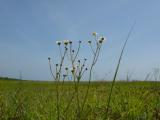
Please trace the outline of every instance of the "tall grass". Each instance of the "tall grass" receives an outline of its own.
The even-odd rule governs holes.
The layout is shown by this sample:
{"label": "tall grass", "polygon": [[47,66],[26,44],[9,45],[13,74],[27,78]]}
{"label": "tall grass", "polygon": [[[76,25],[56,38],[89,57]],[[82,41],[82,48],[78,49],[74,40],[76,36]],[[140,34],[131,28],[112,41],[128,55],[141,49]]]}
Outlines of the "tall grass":
{"label": "tall grass", "polygon": [[[45,82],[23,81],[20,82],[15,80],[0,80],[0,120],[57,120],[56,92],[56,86],[55,82]],[[112,98],[108,115],[108,119],[115,120],[120,120],[118,119],[127,120],[160,120],[159,110],[160,112],[160,82],[156,81],[156,87],[154,81],[133,81],[128,82],[122,81],[117,81],[114,85],[114,90],[112,93]],[[64,95],[60,100],[60,119],[65,120],[73,120],[77,119],[86,120],[84,119],[91,120],[100,120],[104,119],[104,114],[106,114],[106,100],[109,97],[105,94],[109,94],[111,85],[110,82],[102,82],[90,82],[90,91],[88,94],[87,103],[85,106],[83,113],[80,118],[76,118],[76,110],[77,108],[76,99],[73,99],[70,106],[64,114],[64,110],[66,110],[66,107],[71,98],[73,92],[69,93],[67,91],[74,91],[74,83],[70,82],[65,82],[63,87],[59,83],[59,92],[60,96]],[[80,104],[83,100],[82,97],[86,91],[86,83],[80,81],[79,86],[79,90]],[[106,88],[106,84],[108,85]]]}
{"label": "tall grass", "polygon": [[129,39],[135,25],[135,22],[131,27],[131,29],[130,29],[126,39],[122,48],[118,62],[114,75],[111,87],[109,94],[107,105],[107,111],[106,109],[105,120],[107,118],[108,114],[109,107],[112,95],[114,84],[115,86],[115,83],[118,72],[122,58],[125,48]]}

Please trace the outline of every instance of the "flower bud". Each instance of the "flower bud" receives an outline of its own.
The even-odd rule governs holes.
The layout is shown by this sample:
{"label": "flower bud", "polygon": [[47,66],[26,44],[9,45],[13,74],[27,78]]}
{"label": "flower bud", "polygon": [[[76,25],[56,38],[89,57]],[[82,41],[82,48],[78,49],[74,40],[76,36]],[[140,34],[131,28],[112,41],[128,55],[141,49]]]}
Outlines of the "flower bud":
{"label": "flower bud", "polygon": [[57,46],[58,45],[61,45],[62,42],[60,41],[56,41]]}
{"label": "flower bud", "polygon": [[91,44],[91,42],[92,41],[88,40],[88,43]]}
{"label": "flower bud", "polygon": [[69,44],[72,44],[72,41],[69,41]]}
{"label": "flower bud", "polygon": [[96,37],[98,35],[96,34],[98,33],[94,32],[91,34]]}
{"label": "flower bud", "polygon": [[51,59],[49,56],[48,58],[49,62]]}

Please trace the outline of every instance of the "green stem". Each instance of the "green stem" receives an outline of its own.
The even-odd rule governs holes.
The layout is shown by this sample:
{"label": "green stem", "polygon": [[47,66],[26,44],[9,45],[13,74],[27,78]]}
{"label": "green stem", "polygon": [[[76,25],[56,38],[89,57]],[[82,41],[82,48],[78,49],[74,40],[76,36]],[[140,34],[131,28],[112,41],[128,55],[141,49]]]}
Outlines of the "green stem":
{"label": "green stem", "polygon": [[107,105],[107,112],[106,110],[105,120],[108,116],[108,112],[111,99],[112,95],[113,89],[117,75],[121,61],[124,51],[125,48],[129,38],[132,32],[135,25],[135,23],[134,23],[129,32],[126,39],[121,51],[121,52],[118,62],[115,73],[113,79],[110,91],[108,100]]}

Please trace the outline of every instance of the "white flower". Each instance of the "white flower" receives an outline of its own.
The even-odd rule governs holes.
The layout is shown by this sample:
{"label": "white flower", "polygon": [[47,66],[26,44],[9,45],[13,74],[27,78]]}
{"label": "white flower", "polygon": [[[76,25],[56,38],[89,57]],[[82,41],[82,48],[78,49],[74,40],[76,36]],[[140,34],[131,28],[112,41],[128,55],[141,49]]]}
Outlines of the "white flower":
{"label": "white flower", "polygon": [[65,40],[62,42],[66,45],[69,45],[67,44],[71,41],[67,40]]}
{"label": "white flower", "polygon": [[76,69],[75,65],[74,67],[71,68],[71,72],[74,73],[75,73]]}
{"label": "white flower", "polygon": [[56,41],[57,46],[58,45],[61,45],[62,42],[60,41]]}
{"label": "white flower", "polygon": [[91,34],[96,37],[98,35],[96,34],[98,33],[94,32]]}

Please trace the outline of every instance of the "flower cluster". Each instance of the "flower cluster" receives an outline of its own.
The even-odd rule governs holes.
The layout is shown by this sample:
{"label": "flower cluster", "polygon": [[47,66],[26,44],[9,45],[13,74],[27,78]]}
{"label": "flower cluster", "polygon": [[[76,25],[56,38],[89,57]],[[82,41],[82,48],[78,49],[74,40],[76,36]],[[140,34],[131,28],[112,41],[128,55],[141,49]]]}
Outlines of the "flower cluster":
{"label": "flower cluster", "polygon": [[[94,40],[88,40],[87,43],[91,49],[93,54],[92,55],[91,64],[86,64],[87,59],[85,58],[83,59],[79,58],[79,54],[82,43],[82,41],[80,40],[78,41],[78,45],[76,48],[73,44],[73,41],[70,40],[56,41],[56,43],[58,46],[60,57],[59,55],[60,59],[54,66],[54,70],[52,70],[51,59],[49,56],[48,58],[50,70],[52,76],[56,82],[56,102],[56,108],[58,112],[57,113],[60,113],[61,109],[59,106],[61,102],[59,101],[61,96],[59,96],[59,87],[58,87],[61,80],[63,80],[62,85],[64,84],[64,81],[68,80],[73,80],[75,83],[75,92],[77,96],[75,100],[77,101],[77,107],[78,109],[80,105],[81,106],[79,103],[78,90],[79,83],[84,75],[87,71],[87,69],[89,73],[88,76],[88,80],[89,82],[84,99],[82,103],[82,111],[86,101],[89,89],[90,82],[92,78],[91,78],[93,70],[93,68],[95,65],[98,59],[100,52],[102,44],[106,39],[106,38],[102,36],[97,36],[99,35],[95,32],[93,32],[92,35],[94,38]],[[67,110],[69,107],[70,103],[67,106]],[[60,115],[58,114],[58,119]],[[67,68],[66,65],[65,65],[67,62]],[[72,101],[68,101],[70,102]],[[79,113],[78,111],[77,113]],[[71,76],[71,79],[70,78]]]}
{"label": "flower cluster", "polygon": [[[61,59],[65,59],[63,58],[63,55],[65,58],[65,54],[67,54],[68,54],[68,58],[69,56],[72,64],[71,70],[69,70],[67,66],[65,69],[66,72],[68,72],[66,73],[71,72],[72,75],[76,74],[80,74],[79,75],[83,73],[84,71],[88,70],[87,66],[85,69],[85,61],[87,60],[86,58],[82,61],[79,59],[77,60],[77,57],[79,53],[79,49],[82,42],[81,40],[78,41],[79,45],[79,48],[77,50],[73,49],[71,45],[73,44],[73,41],[69,40],[64,40],[62,41],[56,41],[56,43],[59,47],[60,49]],[[92,36],[93,36],[95,37],[95,41],[88,40],[87,42],[91,48],[93,53],[94,53],[93,55],[97,56],[96,55],[96,53],[100,53],[97,51],[101,50],[98,48],[100,48],[102,44],[106,39],[105,37],[101,36],[99,38],[98,33],[94,32],[92,32]],[[63,53],[62,50],[62,48],[60,47],[63,43],[64,47],[64,49],[66,52],[67,53],[64,52],[64,55],[62,53]],[[59,68],[63,66],[60,64],[55,64],[55,65],[58,70],[58,66],[60,66]],[[97,58],[95,57],[94,63],[95,62],[97,61]],[[68,74],[63,74],[64,76],[62,77],[66,77],[67,75]],[[52,58],[48,58],[49,62],[51,59]],[[76,66],[75,61],[76,59],[77,63],[77,64]],[[70,45],[70,47],[67,46]],[[66,51],[68,50],[69,48],[69,51]],[[63,60],[62,61],[63,63]]]}
{"label": "flower cluster", "polygon": [[70,42],[71,45],[72,41],[66,40],[63,41],[56,41],[56,44],[60,46],[62,43],[67,46]]}

